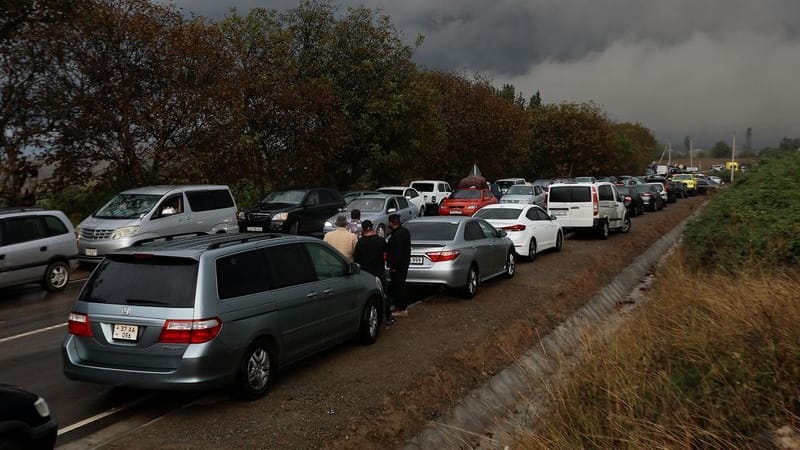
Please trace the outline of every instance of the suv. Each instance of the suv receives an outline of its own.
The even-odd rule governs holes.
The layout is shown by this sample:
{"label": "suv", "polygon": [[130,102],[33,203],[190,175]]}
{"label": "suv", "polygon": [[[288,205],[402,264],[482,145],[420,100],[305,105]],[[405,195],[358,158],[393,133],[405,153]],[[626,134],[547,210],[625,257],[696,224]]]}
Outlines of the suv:
{"label": "suv", "polygon": [[335,189],[323,188],[311,188],[271,192],[257,206],[238,213],[239,232],[251,231],[258,232],[281,232],[293,234],[318,234],[322,232],[325,221],[346,205],[345,201],[342,195]]}
{"label": "suv", "polygon": [[37,208],[9,208],[0,210],[0,288],[35,282],[40,282],[47,291],[60,291],[67,285],[78,251],[76,235],[72,225],[64,213],[60,211]]}
{"label": "suv", "polygon": [[158,185],[127,190],[120,193],[78,225],[79,247],[79,261],[84,262],[98,262],[108,253],[117,249],[127,247],[137,240],[184,233],[234,233],[238,231],[236,224],[236,206],[228,187],[223,185]]}
{"label": "suv", "polygon": [[626,210],[623,197],[619,193],[614,184],[607,182],[599,182],[592,184],[580,184],[576,183],[564,184],[553,184],[549,186],[548,197],[548,213],[555,216],[564,229],[573,230],[593,231],[599,238],[606,239],[611,228],[625,233],[630,230],[631,222]]}
{"label": "suv", "polygon": [[421,216],[438,213],[438,207],[444,199],[448,197],[452,193],[452,189],[448,183],[444,181],[434,180],[418,180],[410,182],[410,186],[418,191],[424,197],[424,205],[419,215]]}
{"label": "suv", "polygon": [[356,337],[367,345],[376,341],[383,312],[384,294],[379,280],[347,260],[332,247],[319,239],[281,234],[240,234],[191,237],[174,236],[143,241],[108,255],[89,278],[69,314],[68,333],[62,347],[64,373],[70,379],[121,386],[155,389],[202,389],[233,385],[245,398],[252,399],[264,394],[278,369],[324,349]]}
{"label": "suv", "polygon": [[526,184],[526,180],[523,178],[506,178],[504,179],[500,179],[495,181],[495,183],[499,188],[501,195],[505,195],[510,187],[517,185],[522,185]]}

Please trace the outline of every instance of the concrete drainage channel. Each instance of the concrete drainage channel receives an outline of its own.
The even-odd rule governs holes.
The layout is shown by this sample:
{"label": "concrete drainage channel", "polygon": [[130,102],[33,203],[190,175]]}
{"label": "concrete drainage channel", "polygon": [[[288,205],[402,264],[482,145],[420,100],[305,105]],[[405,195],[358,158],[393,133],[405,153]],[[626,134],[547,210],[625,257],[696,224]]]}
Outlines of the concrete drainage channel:
{"label": "concrete drainage channel", "polygon": [[590,333],[611,333],[624,319],[624,312],[620,311],[620,305],[642,303],[633,301],[643,287],[653,282],[653,276],[647,276],[651,268],[677,244],[688,221],[692,220],[700,211],[696,211],[653,245],[571,317],[542,339],[538,345],[530,350],[515,364],[505,369],[472,393],[440,420],[429,424],[404,447],[408,450],[454,448],[501,448],[507,445],[509,434],[517,427],[532,423],[538,415],[544,412],[541,407],[543,396],[542,388],[564,376],[568,376],[564,371],[580,359],[578,352],[583,337]]}

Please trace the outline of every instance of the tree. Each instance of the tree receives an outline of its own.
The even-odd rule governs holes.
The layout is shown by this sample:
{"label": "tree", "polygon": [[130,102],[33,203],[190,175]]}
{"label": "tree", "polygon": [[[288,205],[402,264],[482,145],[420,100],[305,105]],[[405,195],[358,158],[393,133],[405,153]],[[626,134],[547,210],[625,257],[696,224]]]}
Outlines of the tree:
{"label": "tree", "polygon": [[652,159],[652,155],[657,148],[658,144],[655,138],[650,130],[640,124],[626,123],[612,124],[615,137],[616,147],[613,156],[613,173],[628,174],[642,173]]}
{"label": "tree", "polygon": [[730,157],[732,152],[732,148],[724,141],[720,140],[714,144],[711,150],[711,156],[717,158],[723,158]]}

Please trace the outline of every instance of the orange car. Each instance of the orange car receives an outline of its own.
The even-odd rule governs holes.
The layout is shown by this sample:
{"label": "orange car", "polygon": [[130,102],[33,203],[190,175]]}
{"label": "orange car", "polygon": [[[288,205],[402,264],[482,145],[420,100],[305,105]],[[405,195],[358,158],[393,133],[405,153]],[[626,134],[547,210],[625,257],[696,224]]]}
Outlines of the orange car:
{"label": "orange car", "polygon": [[439,205],[439,215],[458,215],[471,216],[485,205],[498,203],[498,199],[493,195],[489,189],[469,188],[464,189],[457,189]]}

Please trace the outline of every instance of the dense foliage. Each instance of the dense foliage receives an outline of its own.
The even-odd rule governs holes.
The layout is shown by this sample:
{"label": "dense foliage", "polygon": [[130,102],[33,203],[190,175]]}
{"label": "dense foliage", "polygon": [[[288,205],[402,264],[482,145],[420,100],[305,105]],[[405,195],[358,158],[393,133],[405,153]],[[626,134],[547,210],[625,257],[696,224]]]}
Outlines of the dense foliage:
{"label": "dense foliage", "polygon": [[[131,186],[158,183],[226,183],[233,187],[240,202],[250,203],[269,189],[315,184],[345,189],[407,182],[413,178],[443,178],[454,183],[476,163],[487,177],[523,176],[527,178],[603,174],[640,171],[657,145],[650,131],[639,124],[615,124],[594,104],[543,105],[538,91],[528,101],[509,84],[499,89],[483,78],[423,70],[412,61],[413,50],[387,17],[362,6],[343,11],[328,0],[307,0],[285,13],[256,8],[243,15],[233,12],[221,21],[183,17],[173,6],[141,0],[19,0],[0,17],[0,185],[0,204],[27,204],[47,198],[56,204],[65,202],[65,185],[103,193]],[[40,166],[54,172],[47,183],[36,185]]]}
{"label": "dense foliage", "polygon": [[708,206],[700,218],[688,226],[685,239],[690,260],[695,268],[706,269],[721,268],[732,271],[747,265],[756,265],[766,270],[771,268],[776,269],[800,264],[800,179],[797,175],[800,171],[800,153],[796,150],[773,152],[761,159],[760,164],[754,169],[737,176],[735,185],[719,194]]}

